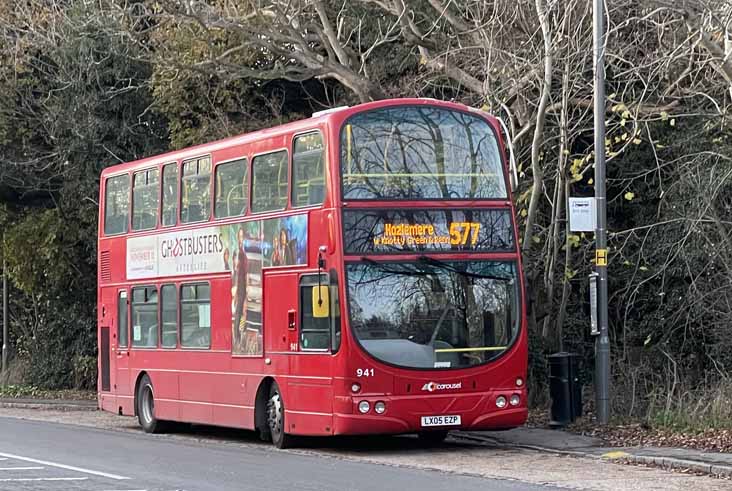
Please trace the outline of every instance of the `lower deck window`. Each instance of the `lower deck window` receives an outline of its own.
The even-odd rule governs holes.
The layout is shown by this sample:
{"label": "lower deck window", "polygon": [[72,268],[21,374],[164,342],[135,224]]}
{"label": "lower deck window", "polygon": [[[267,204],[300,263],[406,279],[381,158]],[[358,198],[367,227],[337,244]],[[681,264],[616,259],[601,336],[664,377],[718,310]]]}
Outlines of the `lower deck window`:
{"label": "lower deck window", "polygon": [[178,335],[178,312],[177,291],[175,285],[171,284],[161,286],[161,319],[162,323],[161,330],[161,346],[164,348],[176,348]]}
{"label": "lower deck window", "polygon": [[132,288],[131,316],[132,318],[132,346],[137,347],[157,347],[158,341],[158,300],[156,287],[152,286]]}
{"label": "lower deck window", "polygon": [[[330,348],[331,316],[327,317],[314,317],[312,304],[313,290],[317,293],[319,284],[318,275],[308,275],[302,277],[300,283],[300,302],[301,308],[300,341],[301,348],[307,350],[326,350]],[[328,276],[324,274],[320,274],[320,285],[329,286]]]}
{"label": "lower deck window", "polygon": [[181,288],[181,309],[180,313],[181,323],[181,346],[187,348],[209,348],[211,343],[210,286],[204,283],[198,284],[184,284]]}

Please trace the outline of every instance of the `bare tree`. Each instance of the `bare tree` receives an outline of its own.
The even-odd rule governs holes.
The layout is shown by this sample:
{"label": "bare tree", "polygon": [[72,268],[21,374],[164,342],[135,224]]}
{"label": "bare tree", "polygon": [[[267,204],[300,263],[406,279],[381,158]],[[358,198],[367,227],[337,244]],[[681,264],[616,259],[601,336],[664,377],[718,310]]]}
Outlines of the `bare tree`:
{"label": "bare tree", "polygon": [[156,62],[167,69],[168,76],[174,76],[175,72],[190,70],[227,79],[285,80],[300,81],[315,79],[330,79],[338,81],[362,102],[383,98],[383,93],[378,83],[369,78],[367,63],[377,48],[397,40],[394,31],[372,28],[368,11],[355,12],[345,4],[325,0],[263,1],[241,2],[230,0],[215,2],[166,0],[162,2],[149,1],[130,3],[107,2],[107,8],[128,26],[125,33],[137,41]]}

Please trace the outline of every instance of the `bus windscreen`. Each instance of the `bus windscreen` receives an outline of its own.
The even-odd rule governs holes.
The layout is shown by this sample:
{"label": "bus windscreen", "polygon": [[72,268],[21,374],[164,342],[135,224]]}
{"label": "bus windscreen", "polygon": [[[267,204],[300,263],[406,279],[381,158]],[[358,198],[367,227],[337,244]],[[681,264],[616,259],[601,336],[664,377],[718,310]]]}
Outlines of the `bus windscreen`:
{"label": "bus windscreen", "polygon": [[346,121],[341,132],[341,169],[343,198],[359,200],[398,199],[468,200],[477,199],[507,199],[507,191],[500,154],[495,134],[486,120],[473,114],[430,106],[400,106],[380,109],[357,114]]}
{"label": "bus windscreen", "polygon": [[346,265],[348,303],[352,331],[362,347],[370,354],[381,361],[400,367],[433,369],[437,368],[448,369],[463,368],[488,362],[506,352],[516,340],[519,327],[519,285],[515,263],[492,261],[446,261],[425,258],[416,262],[379,262],[368,259]]}

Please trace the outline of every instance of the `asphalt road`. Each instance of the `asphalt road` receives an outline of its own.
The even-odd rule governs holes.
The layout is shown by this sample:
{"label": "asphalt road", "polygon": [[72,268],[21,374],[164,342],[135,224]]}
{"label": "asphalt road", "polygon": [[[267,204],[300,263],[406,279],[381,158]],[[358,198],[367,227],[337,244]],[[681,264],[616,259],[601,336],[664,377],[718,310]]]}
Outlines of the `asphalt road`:
{"label": "asphalt road", "polygon": [[[232,445],[207,439],[175,439],[141,433],[126,433],[69,425],[4,418],[0,418],[0,490],[106,491],[305,490],[398,490],[523,491],[558,489],[515,481],[489,479],[434,471],[356,462],[295,451],[278,451],[267,445]],[[360,445],[358,439],[345,445]]]}

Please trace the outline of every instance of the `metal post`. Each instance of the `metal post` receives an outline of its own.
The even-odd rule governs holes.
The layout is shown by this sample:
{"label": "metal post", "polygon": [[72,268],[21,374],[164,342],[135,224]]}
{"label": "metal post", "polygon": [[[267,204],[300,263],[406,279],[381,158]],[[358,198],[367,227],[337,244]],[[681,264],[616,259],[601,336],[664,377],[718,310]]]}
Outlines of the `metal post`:
{"label": "metal post", "polygon": [[3,322],[2,339],[2,359],[1,372],[3,375],[6,373],[7,365],[8,337],[8,326],[7,303],[8,298],[7,283],[6,263],[4,243],[4,237],[3,235],[2,252],[2,287],[3,291],[2,308],[2,318]]}
{"label": "metal post", "polygon": [[597,289],[599,335],[596,339],[595,387],[596,391],[596,415],[598,424],[608,424],[609,418],[610,348],[608,330],[607,240],[606,219],[606,175],[605,152],[605,70],[604,57],[605,53],[604,0],[594,0],[593,5],[594,84],[594,90],[595,170],[594,175],[597,218],[595,236],[596,246],[595,269],[598,274]]}

